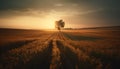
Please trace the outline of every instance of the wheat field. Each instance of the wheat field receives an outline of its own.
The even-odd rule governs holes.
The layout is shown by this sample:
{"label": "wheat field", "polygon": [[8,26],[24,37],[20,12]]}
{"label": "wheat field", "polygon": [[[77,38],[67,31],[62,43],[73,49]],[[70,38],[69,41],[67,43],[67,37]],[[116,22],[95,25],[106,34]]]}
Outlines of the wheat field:
{"label": "wheat field", "polygon": [[116,29],[112,28],[110,29],[104,28],[100,29],[91,29],[71,30],[56,31],[48,30],[50,31],[36,30],[24,30],[6,29],[0,29],[0,69],[120,69],[120,29],[118,28]]}

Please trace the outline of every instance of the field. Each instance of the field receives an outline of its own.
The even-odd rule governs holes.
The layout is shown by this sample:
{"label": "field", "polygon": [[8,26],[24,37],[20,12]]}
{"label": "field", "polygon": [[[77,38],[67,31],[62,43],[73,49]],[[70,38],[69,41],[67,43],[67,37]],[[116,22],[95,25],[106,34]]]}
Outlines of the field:
{"label": "field", "polygon": [[118,27],[112,27],[110,28],[95,28],[89,29],[69,30],[58,31],[46,30],[48,31],[42,30],[27,30],[7,29],[0,29],[0,69],[120,69],[120,28]]}

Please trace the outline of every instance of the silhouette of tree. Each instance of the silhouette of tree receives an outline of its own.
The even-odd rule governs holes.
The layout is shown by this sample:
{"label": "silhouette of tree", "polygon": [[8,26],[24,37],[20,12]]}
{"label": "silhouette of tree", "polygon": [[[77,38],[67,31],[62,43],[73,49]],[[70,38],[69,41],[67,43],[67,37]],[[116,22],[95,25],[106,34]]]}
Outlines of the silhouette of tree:
{"label": "silhouette of tree", "polygon": [[60,21],[55,21],[55,28],[59,30],[61,30],[61,28],[64,28],[65,24],[66,23],[62,20],[58,20]]}

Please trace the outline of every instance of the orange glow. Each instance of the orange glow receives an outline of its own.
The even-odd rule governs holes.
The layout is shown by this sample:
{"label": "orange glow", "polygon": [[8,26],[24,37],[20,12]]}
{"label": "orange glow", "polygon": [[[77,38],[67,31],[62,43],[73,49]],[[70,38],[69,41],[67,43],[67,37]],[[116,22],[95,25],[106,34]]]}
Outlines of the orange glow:
{"label": "orange glow", "polygon": [[44,16],[43,17],[35,16],[19,16],[11,18],[3,19],[1,19],[1,24],[2,22],[5,26],[14,28],[18,28],[31,29],[54,29],[55,27],[54,26],[54,22],[60,18],[52,13],[50,13],[46,15],[44,14],[43,13]]}

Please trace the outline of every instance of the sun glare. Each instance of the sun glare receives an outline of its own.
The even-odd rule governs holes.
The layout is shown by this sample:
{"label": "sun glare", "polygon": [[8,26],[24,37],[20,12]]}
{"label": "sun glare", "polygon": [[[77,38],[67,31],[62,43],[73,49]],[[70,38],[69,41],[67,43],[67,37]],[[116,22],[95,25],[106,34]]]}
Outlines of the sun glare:
{"label": "sun glare", "polygon": [[54,29],[55,27],[55,21],[60,19],[60,17],[56,16],[56,15],[51,13],[51,14],[48,15],[44,18],[42,20],[46,27],[44,28],[49,29]]}
{"label": "sun glare", "polygon": [[[47,29],[54,29],[54,23],[56,19],[50,16],[48,16],[42,19],[42,23],[44,24],[44,28]],[[40,23],[39,25],[41,25]]]}

